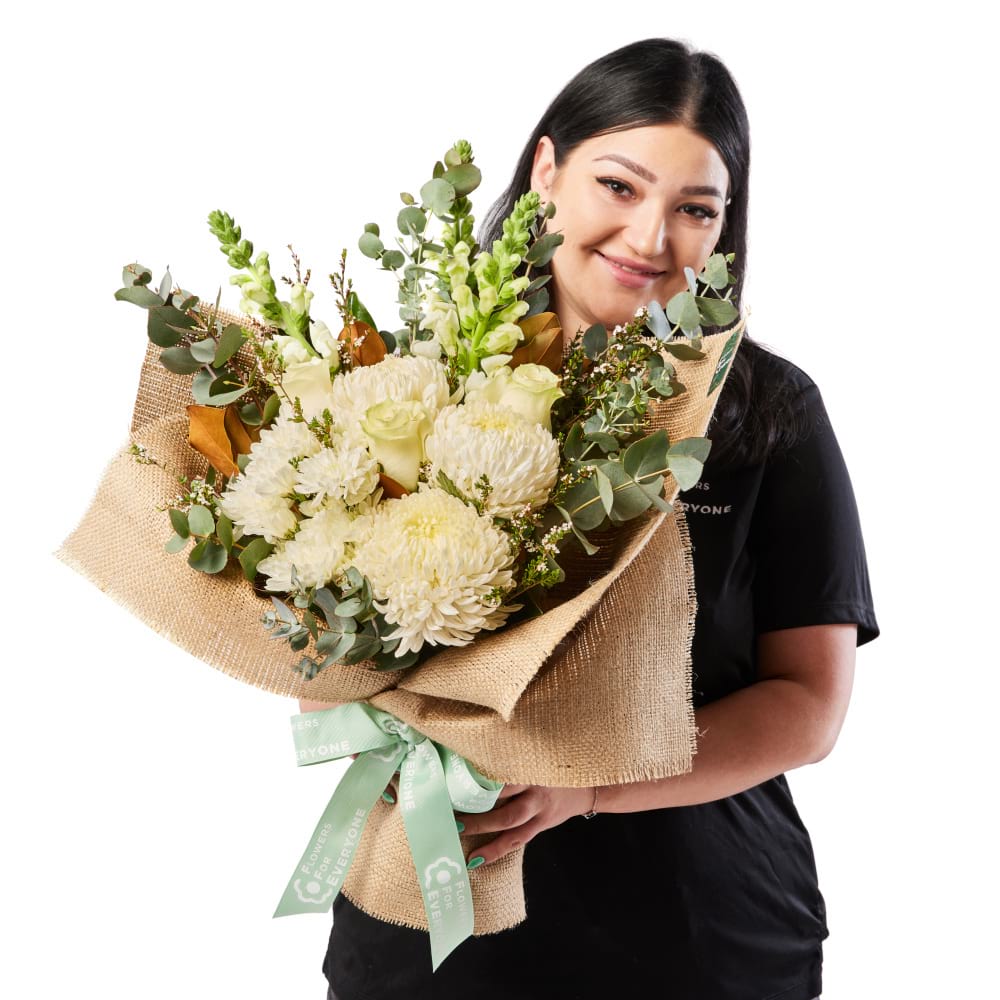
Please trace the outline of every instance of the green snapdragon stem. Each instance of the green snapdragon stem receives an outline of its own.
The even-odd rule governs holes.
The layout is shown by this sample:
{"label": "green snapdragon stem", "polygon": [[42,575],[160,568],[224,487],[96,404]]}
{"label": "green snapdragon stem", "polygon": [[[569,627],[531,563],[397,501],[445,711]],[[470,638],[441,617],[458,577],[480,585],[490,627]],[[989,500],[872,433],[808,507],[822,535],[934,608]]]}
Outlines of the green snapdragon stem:
{"label": "green snapdragon stem", "polygon": [[429,927],[433,971],[473,931],[474,917],[470,882],[453,810],[476,813],[490,811],[504,785],[480,775],[465,758],[428,738],[393,715],[359,700],[329,709],[295,715],[291,721],[299,767],[358,754],[336,788],[282,896],[274,916],[328,911],[346,879],[369,815],[394,772],[400,770],[398,809],[402,810],[405,831],[418,876]]}

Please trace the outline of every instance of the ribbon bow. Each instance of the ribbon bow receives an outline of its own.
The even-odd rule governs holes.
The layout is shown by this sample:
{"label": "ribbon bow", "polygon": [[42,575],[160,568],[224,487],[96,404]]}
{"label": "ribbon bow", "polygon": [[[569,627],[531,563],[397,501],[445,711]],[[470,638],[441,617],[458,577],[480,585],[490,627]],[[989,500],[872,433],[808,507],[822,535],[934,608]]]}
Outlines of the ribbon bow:
{"label": "ribbon bow", "polygon": [[346,878],[371,811],[394,772],[400,771],[398,802],[419,881],[429,928],[433,971],[473,931],[474,919],[470,882],[453,810],[476,813],[491,810],[503,785],[479,774],[465,758],[425,736],[392,714],[360,701],[291,717],[299,767],[358,754],[333,793],[273,916],[328,911]]}

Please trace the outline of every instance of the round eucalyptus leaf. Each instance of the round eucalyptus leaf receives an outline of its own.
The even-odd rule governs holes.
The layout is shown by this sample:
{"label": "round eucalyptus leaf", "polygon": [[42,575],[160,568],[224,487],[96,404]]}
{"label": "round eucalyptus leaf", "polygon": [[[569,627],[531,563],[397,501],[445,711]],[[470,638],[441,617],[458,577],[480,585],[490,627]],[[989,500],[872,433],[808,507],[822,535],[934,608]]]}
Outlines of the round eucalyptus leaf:
{"label": "round eucalyptus leaf", "polygon": [[175,509],[169,509],[169,518],[176,534],[185,539],[189,538],[190,532],[188,521],[188,516],[185,512]]}
{"label": "round eucalyptus leaf", "polygon": [[466,196],[476,189],[481,182],[481,173],[478,167],[471,163],[461,163],[447,169],[441,178],[451,184],[457,196]]}
{"label": "round eucalyptus leaf", "polygon": [[202,362],[196,359],[187,347],[176,346],[164,350],[159,356],[160,363],[168,370],[178,375],[189,375],[198,372],[202,367]]}
{"label": "round eucalyptus leaf", "polygon": [[214,338],[210,337],[195,342],[190,345],[190,353],[198,362],[208,364],[212,363],[215,357],[217,349],[217,345]]}
{"label": "round eucalyptus leaf", "polygon": [[420,190],[420,194],[423,204],[432,211],[435,215],[440,216],[447,214],[451,209],[456,197],[455,189],[449,182],[438,176],[424,184]]}
{"label": "round eucalyptus leaf", "polygon": [[380,235],[380,229],[377,223],[369,223],[364,225],[364,232],[369,233],[377,237]]}
{"label": "round eucalyptus leaf", "polygon": [[384,249],[384,245],[379,237],[366,229],[366,230],[359,239],[358,244],[361,253],[367,257],[377,259]]}
{"label": "round eucalyptus leaf", "polygon": [[[210,574],[219,572],[226,566],[228,559],[228,554],[223,546],[213,541],[207,540],[201,544],[205,546],[202,553],[196,558],[189,557],[189,565],[198,570]],[[193,550],[191,556],[195,555]]]}
{"label": "round eucalyptus leaf", "polygon": [[391,270],[395,270],[403,266],[406,258],[402,252],[398,250],[386,250],[382,256],[382,264],[385,269]]}
{"label": "round eucalyptus leaf", "polygon": [[215,529],[215,520],[209,509],[201,505],[196,504],[192,505],[188,513],[188,524],[190,533],[201,536],[207,536],[212,534]]}
{"label": "round eucalyptus leaf", "polygon": [[173,554],[180,552],[188,545],[188,538],[182,537],[175,533],[167,542],[164,547],[166,552]]}
{"label": "round eucalyptus leaf", "polygon": [[423,210],[410,202],[397,214],[397,226],[401,234],[408,235],[412,232],[419,234],[423,232],[426,226],[426,216]]}

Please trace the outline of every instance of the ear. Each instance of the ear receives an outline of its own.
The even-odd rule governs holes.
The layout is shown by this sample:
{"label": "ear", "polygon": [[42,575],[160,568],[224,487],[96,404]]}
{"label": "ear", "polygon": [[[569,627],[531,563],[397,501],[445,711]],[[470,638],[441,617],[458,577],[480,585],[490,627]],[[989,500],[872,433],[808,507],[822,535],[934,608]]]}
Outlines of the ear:
{"label": "ear", "polygon": [[556,171],[554,144],[549,136],[543,135],[538,141],[535,151],[530,181],[532,191],[539,193],[544,201],[548,198]]}

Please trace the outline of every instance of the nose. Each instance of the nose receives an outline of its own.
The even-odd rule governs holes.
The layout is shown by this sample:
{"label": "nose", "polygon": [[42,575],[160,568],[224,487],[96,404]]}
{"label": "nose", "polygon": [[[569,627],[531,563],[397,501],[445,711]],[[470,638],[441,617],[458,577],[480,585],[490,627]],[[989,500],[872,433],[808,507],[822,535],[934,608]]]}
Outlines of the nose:
{"label": "nose", "polygon": [[624,235],[625,242],[636,255],[647,258],[653,258],[663,255],[667,246],[667,224],[665,215],[661,207],[651,204],[636,210]]}

